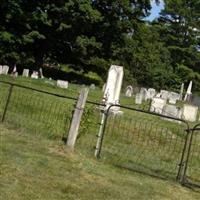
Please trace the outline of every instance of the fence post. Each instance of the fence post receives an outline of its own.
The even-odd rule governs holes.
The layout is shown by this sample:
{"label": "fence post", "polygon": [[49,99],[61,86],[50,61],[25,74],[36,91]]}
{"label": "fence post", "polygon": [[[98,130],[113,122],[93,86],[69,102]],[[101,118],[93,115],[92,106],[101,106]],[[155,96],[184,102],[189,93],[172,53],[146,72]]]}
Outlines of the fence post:
{"label": "fence post", "polygon": [[68,135],[67,140],[67,147],[71,150],[75,149],[74,148],[77,137],[81,119],[85,105],[87,98],[89,90],[88,88],[85,88],[80,91],[80,93],[78,99],[72,119]]}
{"label": "fence post", "polygon": [[99,156],[102,142],[102,138],[104,130],[106,118],[106,110],[103,110],[102,113],[102,117],[101,119],[99,131],[97,137],[97,141],[95,149],[95,157],[98,158]]}
{"label": "fence post", "polygon": [[4,122],[7,111],[11,96],[13,88],[13,86],[11,83],[9,90],[7,98],[5,107],[3,113],[2,117],[1,122]]}

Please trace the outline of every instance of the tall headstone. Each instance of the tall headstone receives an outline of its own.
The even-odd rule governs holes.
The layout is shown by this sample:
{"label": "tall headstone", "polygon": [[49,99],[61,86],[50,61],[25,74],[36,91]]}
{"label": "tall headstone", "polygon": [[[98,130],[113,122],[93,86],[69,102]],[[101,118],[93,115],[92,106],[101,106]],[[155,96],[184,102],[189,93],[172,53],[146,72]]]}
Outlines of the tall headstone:
{"label": "tall headstone", "polygon": [[186,101],[190,102],[191,101],[192,93],[192,81],[190,81],[190,82],[187,89],[184,99],[184,101]]}
{"label": "tall headstone", "polygon": [[[120,91],[121,91],[123,76],[124,75],[123,68],[122,66],[112,65],[111,65],[110,69],[109,69],[107,81],[106,86],[103,97],[103,100],[107,106],[107,108],[111,105],[115,104],[119,104]],[[114,108],[117,109],[117,108],[118,107]]]}
{"label": "tall headstone", "polygon": [[44,78],[43,73],[42,67],[41,69],[40,67],[39,72],[40,78]]}
{"label": "tall headstone", "polygon": [[178,99],[182,101],[183,99],[184,86],[184,83],[181,84],[180,95],[180,99]]}
{"label": "tall headstone", "polygon": [[133,93],[133,88],[130,84],[129,86],[127,86],[125,94],[126,97],[131,97]]}
{"label": "tall headstone", "polygon": [[103,93],[104,92],[106,87],[106,83],[105,82],[102,88]]}
{"label": "tall headstone", "polygon": [[0,74],[4,73],[3,72],[3,67],[4,66],[0,65]]}
{"label": "tall headstone", "polygon": [[153,112],[160,114],[162,114],[164,106],[166,105],[166,100],[161,98],[155,98],[157,97],[153,98],[151,104],[150,111]]}
{"label": "tall headstone", "polygon": [[182,117],[183,119],[191,122],[195,122],[197,118],[198,111],[198,107],[196,106],[185,104],[184,103],[183,109],[183,113]]}
{"label": "tall headstone", "polygon": [[9,70],[9,66],[5,65],[3,65],[2,68],[2,74],[3,74],[7,75]]}
{"label": "tall headstone", "polygon": [[22,76],[27,77],[29,76],[29,69],[24,69],[23,72]]}

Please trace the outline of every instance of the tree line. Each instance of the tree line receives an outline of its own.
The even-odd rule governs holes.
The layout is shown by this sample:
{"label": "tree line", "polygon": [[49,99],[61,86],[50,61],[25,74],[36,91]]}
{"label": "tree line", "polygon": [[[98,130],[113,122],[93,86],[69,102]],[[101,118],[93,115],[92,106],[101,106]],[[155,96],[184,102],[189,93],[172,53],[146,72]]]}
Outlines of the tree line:
{"label": "tree line", "polygon": [[46,64],[66,64],[71,67],[84,73],[90,72],[94,72],[104,79],[107,71],[111,63],[125,66],[125,80],[131,84],[136,84],[154,87],[158,89],[163,88],[167,89],[169,88],[178,89],[182,82],[187,83],[193,79],[195,90],[200,91],[200,0],[169,0],[165,1],[165,6],[158,18],[151,22],[147,21],[146,18],[150,13],[151,7],[151,0],[56,0],[1,0],[0,9],[0,63],[11,65],[17,64],[19,66],[34,69],[38,69]]}

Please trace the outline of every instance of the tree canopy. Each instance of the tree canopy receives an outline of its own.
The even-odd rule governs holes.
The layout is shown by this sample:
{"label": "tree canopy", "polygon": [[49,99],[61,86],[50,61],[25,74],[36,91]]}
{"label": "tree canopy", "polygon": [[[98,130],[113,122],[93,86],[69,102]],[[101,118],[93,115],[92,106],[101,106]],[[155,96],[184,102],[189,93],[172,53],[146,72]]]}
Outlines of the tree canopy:
{"label": "tree canopy", "polygon": [[127,82],[158,88],[173,88],[178,89],[182,81],[186,83],[190,80],[194,80],[195,89],[199,91],[200,85],[200,0],[171,0],[165,1],[165,7],[159,18],[150,23],[144,19],[150,14],[151,4],[150,0],[81,0],[5,0],[1,0],[0,9],[0,63],[12,65],[16,64],[24,68],[28,66],[33,69],[37,69],[48,63],[66,64],[77,70],[85,72],[95,72],[104,79],[107,70],[111,63],[125,66],[125,77]]}

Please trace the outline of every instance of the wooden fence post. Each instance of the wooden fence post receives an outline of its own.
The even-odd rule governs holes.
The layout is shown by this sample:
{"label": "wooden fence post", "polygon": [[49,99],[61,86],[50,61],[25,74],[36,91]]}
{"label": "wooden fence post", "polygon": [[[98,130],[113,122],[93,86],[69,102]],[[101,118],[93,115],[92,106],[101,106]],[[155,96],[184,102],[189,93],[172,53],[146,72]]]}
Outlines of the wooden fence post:
{"label": "wooden fence post", "polygon": [[75,145],[78,134],[79,127],[80,125],[81,119],[85,105],[87,98],[89,90],[88,88],[85,88],[80,91],[80,93],[78,99],[73,116],[70,127],[67,139],[67,147],[71,150],[73,150]]}

